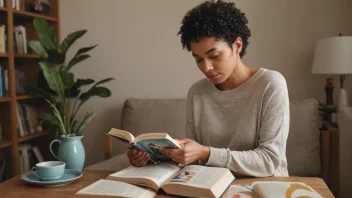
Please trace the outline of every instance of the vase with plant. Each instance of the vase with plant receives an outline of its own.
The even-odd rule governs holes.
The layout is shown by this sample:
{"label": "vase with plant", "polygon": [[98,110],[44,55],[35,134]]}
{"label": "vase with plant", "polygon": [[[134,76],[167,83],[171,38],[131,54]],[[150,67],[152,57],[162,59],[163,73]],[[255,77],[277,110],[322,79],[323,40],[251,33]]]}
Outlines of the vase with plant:
{"label": "vase with plant", "polygon": [[[94,115],[91,110],[85,113],[81,118],[77,118],[77,114],[82,105],[94,96],[103,97],[107,97],[111,96],[111,91],[107,88],[100,85],[110,81],[114,78],[108,78],[95,82],[95,80],[89,78],[85,79],[76,79],[71,71],[72,67],[85,60],[91,56],[87,53],[98,45],[80,48],[70,61],[66,61],[66,53],[73,44],[87,32],[87,30],[81,30],[70,33],[60,44],[57,49],[57,38],[54,29],[45,20],[41,19],[35,18],[33,22],[39,41],[29,41],[28,45],[42,60],[39,64],[41,69],[39,81],[38,85],[24,85],[24,89],[29,95],[40,96],[46,100],[51,107],[51,111],[45,113],[39,116],[38,121],[42,123],[44,127],[52,137],[59,138],[54,140],[50,143],[50,150],[54,157],[66,163],[66,167],[70,169],[82,170],[85,162],[85,152],[81,140],[83,136],[82,132]],[[58,156],[55,155],[51,148],[53,142],[60,142]],[[83,93],[81,89],[87,86],[92,86]]]}

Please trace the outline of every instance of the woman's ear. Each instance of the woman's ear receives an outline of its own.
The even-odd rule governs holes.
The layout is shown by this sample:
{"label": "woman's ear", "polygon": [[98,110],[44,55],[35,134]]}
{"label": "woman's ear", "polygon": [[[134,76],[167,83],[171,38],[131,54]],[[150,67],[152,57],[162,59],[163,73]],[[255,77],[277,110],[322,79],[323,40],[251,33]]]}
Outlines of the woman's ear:
{"label": "woman's ear", "polygon": [[242,45],[243,47],[242,39],[239,37],[238,36],[233,44],[233,48],[236,52],[238,55],[242,50]]}

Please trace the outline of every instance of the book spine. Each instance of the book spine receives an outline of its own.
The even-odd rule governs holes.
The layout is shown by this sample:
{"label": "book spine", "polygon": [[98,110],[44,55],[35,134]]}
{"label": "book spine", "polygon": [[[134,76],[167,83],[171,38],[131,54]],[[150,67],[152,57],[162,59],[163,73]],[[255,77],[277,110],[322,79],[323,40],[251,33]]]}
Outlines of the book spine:
{"label": "book spine", "polygon": [[4,88],[3,84],[4,80],[3,81],[4,77],[3,79],[4,74],[3,76],[4,70],[2,66],[0,66],[0,86],[1,84],[0,89],[0,97],[4,97],[4,91],[3,86]]}
{"label": "book spine", "polygon": [[0,25],[0,53],[5,53],[5,49],[4,51],[5,47],[5,27],[4,25]]}

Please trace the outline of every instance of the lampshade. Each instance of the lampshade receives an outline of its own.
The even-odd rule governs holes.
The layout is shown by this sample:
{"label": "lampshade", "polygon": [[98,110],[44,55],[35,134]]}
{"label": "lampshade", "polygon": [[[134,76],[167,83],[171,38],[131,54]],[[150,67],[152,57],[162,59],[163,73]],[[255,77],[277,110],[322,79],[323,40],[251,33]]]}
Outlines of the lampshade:
{"label": "lampshade", "polygon": [[316,47],[314,56],[314,60],[312,68],[312,73],[317,74],[341,74],[339,75],[348,74],[352,74],[352,36],[335,36],[337,37],[332,37],[318,40]]}

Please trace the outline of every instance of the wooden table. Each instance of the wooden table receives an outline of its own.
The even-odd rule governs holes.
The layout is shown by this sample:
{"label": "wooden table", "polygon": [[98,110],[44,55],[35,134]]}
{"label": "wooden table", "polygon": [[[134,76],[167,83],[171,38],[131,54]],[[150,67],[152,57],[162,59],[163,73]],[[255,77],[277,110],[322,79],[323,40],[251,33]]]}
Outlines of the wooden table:
{"label": "wooden table", "polygon": [[[22,181],[20,176],[15,177],[7,181],[0,184],[0,197],[2,198],[13,197],[38,198],[51,197],[49,198],[63,197],[67,198],[74,197],[92,197],[90,196],[82,196],[74,195],[76,192],[85,187],[100,179],[106,178],[110,174],[114,172],[110,171],[99,171],[85,170],[82,177],[74,182],[67,185],[57,187],[49,188],[42,188],[28,185]],[[310,186],[325,198],[333,198],[333,195],[327,186],[321,178],[295,177],[282,178],[276,177],[272,177],[268,178],[236,178],[233,184],[250,184],[255,181],[265,180],[276,181],[286,181],[303,182]],[[156,198],[165,198],[168,196],[157,195]],[[227,197],[227,190],[222,197]]]}

